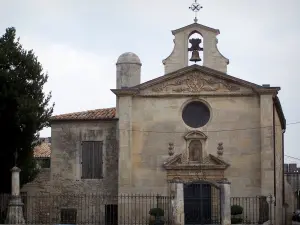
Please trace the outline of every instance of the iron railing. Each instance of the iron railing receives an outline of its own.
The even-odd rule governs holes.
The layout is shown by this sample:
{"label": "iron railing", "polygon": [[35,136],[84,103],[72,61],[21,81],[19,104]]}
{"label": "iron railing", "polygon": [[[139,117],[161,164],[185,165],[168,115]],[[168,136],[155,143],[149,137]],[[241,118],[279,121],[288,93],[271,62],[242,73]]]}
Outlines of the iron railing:
{"label": "iron railing", "polygon": [[[231,215],[232,224],[262,224],[270,219],[270,209],[269,204],[267,201],[268,196],[259,196],[255,197],[231,197]],[[242,209],[242,213],[241,214],[237,214],[239,210],[238,208]]]}
{"label": "iron railing", "polygon": [[[151,208],[160,208],[165,212],[163,217],[165,224],[171,224],[172,216],[172,206],[171,201],[173,197],[169,196],[155,195],[151,194],[147,195],[133,194],[113,196],[96,194],[38,194],[36,195],[22,195],[23,209],[24,218],[27,224],[94,224],[117,225],[122,224],[127,225],[141,225],[148,224],[151,219],[149,212]],[[6,215],[10,196],[6,194],[0,194],[0,209],[1,213],[0,218],[0,224],[5,222]]]}
{"label": "iron railing", "polygon": [[284,174],[287,181],[290,185],[293,191],[294,192],[290,194],[293,194],[294,200],[294,211],[299,210],[300,208],[300,172],[285,172],[285,174]]}
{"label": "iron railing", "polygon": [[[92,224],[115,225],[123,224],[126,225],[149,225],[151,217],[149,214],[150,209],[155,208],[161,208],[164,212],[164,224],[169,225],[174,223],[172,211],[172,196],[166,196],[150,194],[146,195],[133,194],[113,196],[97,194],[42,194],[30,195],[22,194],[21,197],[23,204],[23,210],[24,218],[27,224]],[[249,224],[262,224],[271,218],[272,208],[268,203],[266,195],[256,197],[231,197],[231,207],[238,206],[242,207],[242,214],[232,216],[232,224],[236,223]],[[6,223],[5,222],[9,201],[12,197],[8,194],[0,194],[0,224]]]}

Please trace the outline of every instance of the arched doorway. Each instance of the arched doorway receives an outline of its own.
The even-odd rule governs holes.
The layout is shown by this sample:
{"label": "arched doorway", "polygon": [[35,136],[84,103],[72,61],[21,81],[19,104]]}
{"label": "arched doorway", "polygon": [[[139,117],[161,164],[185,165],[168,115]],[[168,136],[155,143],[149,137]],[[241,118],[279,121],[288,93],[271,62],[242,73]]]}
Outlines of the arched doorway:
{"label": "arched doorway", "polygon": [[214,185],[210,183],[204,182],[188,183],[184,184],[184,208],[185,224],[191,224],[195,225],[199,224],[220,224],[221,222],[220,194],[220,189]]}

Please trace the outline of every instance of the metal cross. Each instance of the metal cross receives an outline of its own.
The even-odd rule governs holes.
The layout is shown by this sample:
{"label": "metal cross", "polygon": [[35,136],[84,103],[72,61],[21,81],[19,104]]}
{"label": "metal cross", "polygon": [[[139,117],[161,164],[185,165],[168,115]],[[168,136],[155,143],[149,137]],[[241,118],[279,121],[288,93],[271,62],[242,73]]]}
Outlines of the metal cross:
{"label": "metal cross", "polygon": [[191,9],[194,13],[195,11],[195,17],[194,21],[196,24],[198,20],[197,17],[197,13],[201,10],[199,9],[203,8],[197,1],[198,0],[194,0],[196,1],[189,7],[190,11]]}
{"label": "metal cross", "polygon": [[15,160],[15,166],[17,166],[18,154],[17,148],[14,154]]}

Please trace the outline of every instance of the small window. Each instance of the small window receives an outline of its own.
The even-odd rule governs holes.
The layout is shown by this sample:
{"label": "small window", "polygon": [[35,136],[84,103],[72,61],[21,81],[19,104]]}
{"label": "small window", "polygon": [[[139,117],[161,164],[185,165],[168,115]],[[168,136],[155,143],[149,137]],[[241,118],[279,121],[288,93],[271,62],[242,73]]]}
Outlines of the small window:
{"label": "small window", "polygon": [[103,178],[103,149],[102,151],[103,143],[100,141],[85,141],[83,142],[82,143],[82,179],[99,179]]}
{"label": "small window", "polygon": [[61,209],[61,224],[76,224],[77,210],[75,209]]}

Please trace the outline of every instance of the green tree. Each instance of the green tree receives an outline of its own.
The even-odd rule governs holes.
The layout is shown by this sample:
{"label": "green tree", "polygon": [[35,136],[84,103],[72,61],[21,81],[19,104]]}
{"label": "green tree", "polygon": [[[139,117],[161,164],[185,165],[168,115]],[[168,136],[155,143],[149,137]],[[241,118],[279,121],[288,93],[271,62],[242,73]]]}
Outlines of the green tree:
{"label": "green tree", "polygon": [[1,129],[0,142],[0,169],[1,179],[0,192],[10,192],[11,184],[11,175],[10,170],[15,164],[15,159],[14,155],[17,149],[18,154],[17,161],[17,165],[22,169],[21,176],[21,185],[31,181],[35,176],[37,172],[33,158],[33,149],[38,142],[38,132],[44,128],[49,126],[50,118],[52,116],[54,104],[50,104],[51,94],[45,95],[42,88],[48,79],[48,74],[44,72],[42,67],[32,50],[28,51],[23,48],[16,36],[16,29],[12,27],[6,29],[5,34],[0,37],[0,125]]}

